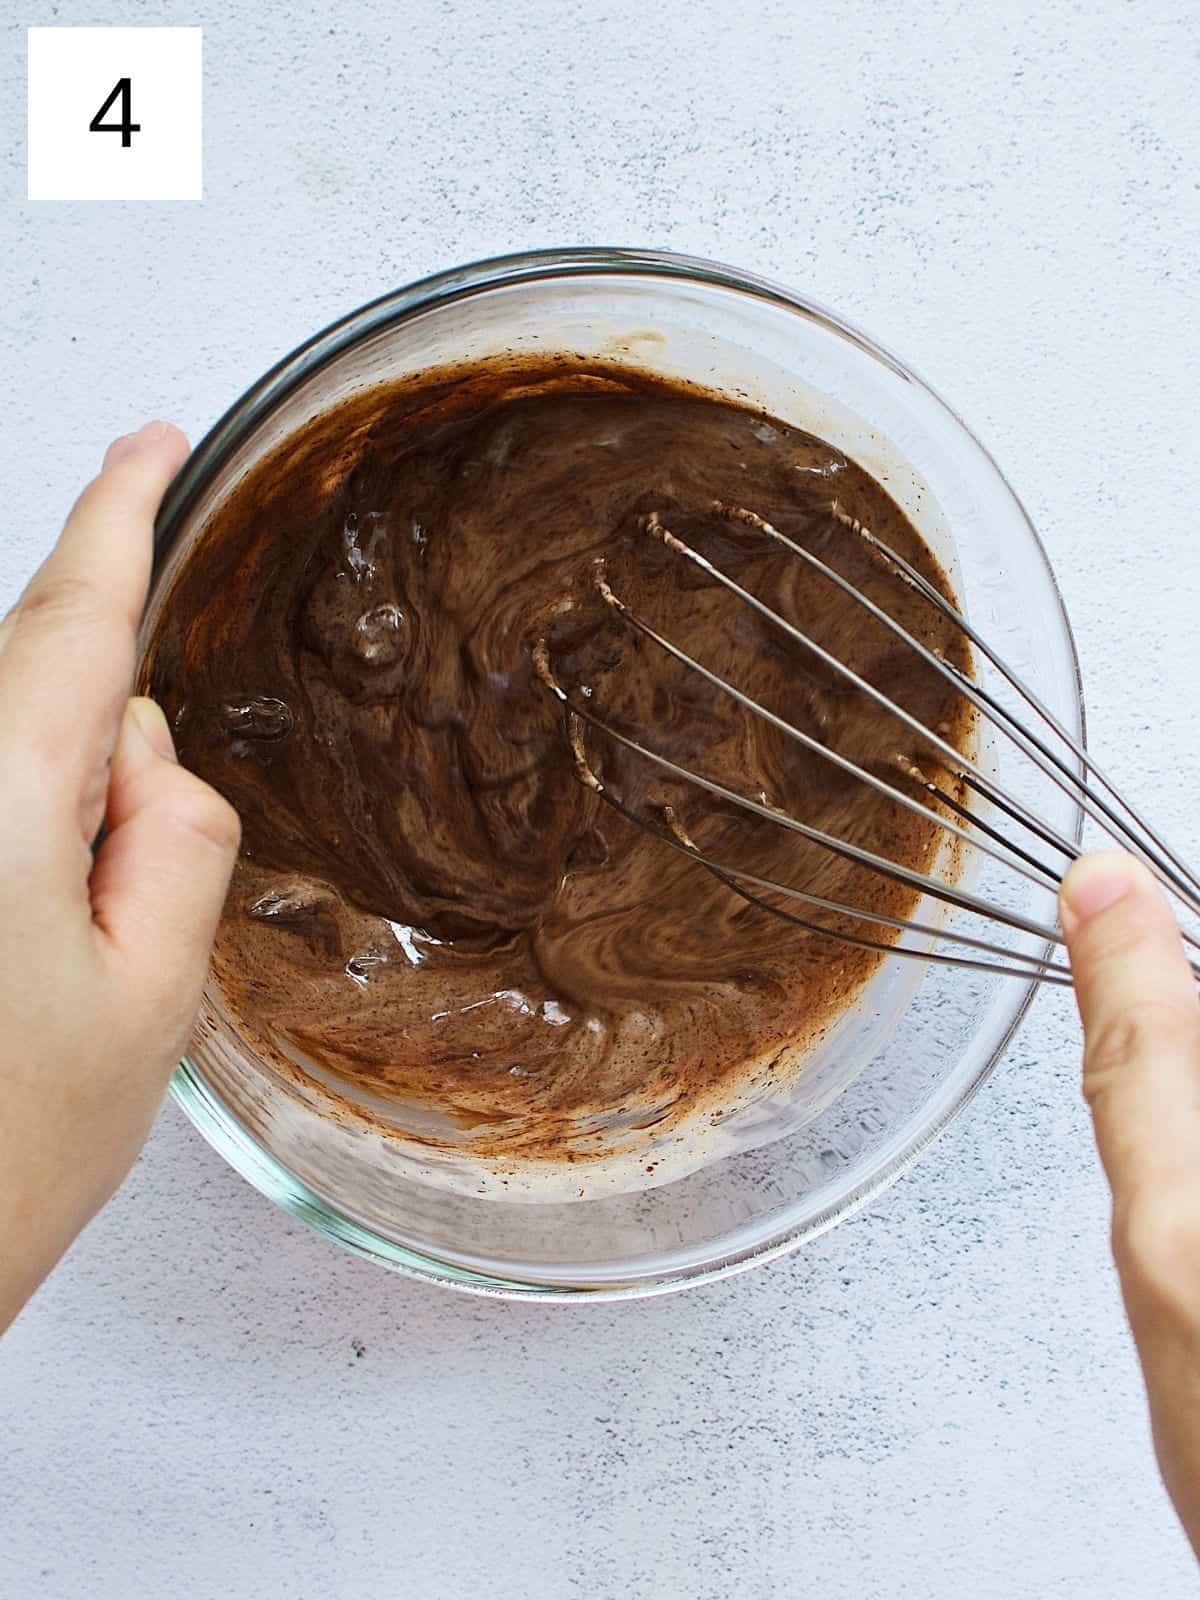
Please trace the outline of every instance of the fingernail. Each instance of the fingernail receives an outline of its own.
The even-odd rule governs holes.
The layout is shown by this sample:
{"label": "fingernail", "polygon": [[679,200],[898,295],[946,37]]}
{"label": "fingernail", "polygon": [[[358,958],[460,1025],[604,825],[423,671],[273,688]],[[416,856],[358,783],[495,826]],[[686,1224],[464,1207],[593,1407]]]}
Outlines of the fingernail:
{"label": "fingernail", "polygon": [[1075,927],[1114,905],[1134,887],[1137,866],[1132,857],[1122,851],[1103,851],[1082,856],[1070,868],[1064,879],[1060,894],[1060,912],[1065,932],[1072,932]]}
{"label": "fingernail", "polygon": [[131,720],[137,732],[143,739],[159,756],[173,761],[177,759],[173,738],[164,713],[155,701],[146,697],[135,697],[130,700],[128,709]]}
{"label": "fingernail", "polygon": [[144,447],[156,444],[170,431],[170,424],[157,420],[148,422],[133,433],[119,437],[110,444],[104,456],[103,466],[106,468],[128,457]]}

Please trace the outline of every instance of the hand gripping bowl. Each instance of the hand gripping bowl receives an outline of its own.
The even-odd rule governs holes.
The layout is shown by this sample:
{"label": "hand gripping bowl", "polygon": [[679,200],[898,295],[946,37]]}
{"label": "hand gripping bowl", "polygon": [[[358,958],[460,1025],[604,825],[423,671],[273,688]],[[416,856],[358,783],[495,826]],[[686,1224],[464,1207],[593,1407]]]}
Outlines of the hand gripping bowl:
{"label": "hand gripping bowl", "polygon": [[[413,1276],[485,1293],[524,1298],[616,1298],[666,1292],[782,1254],[852,1213],[896,1178],[970,1098],[999,1058],[1032,997],[1034,982],[887,957],[854,1004],[810,1053],[785,1102],[732,1117],[704,1153],[670,1180],[630,1192],[595,1184],[581,1201],[550,1185],[538,1200],[500,1198],[485,1184],[435,1182],[376,1129],[322,1114],[320,1105],[262,1066],[221,1022],[219,1000],[209,995],[193,1050],[176,1070],[172,1091],[201,1131],[239,1172],[280,1205],[355,1252]],[[939,398],[896,358],[832,314],[768,282],[716,264],[662,253],[589,249],[525,254],[466,266],[399,290],[348,316],[294,352],[242,397],[199,445],[173,485],[159,519],[156,576],[144,631],[147,638],[174,576],[214,512],[247,470],[303,424],[360,388],[450,363],[499,355],[567,352],[691,381],[759,406],[838,445],[886,485],[950,574],[966,615],[1073,735],[1082,737],[1082,709],[1073,642],[1051,570],[1025,513],[990,456]],[[1043,815],[1061,834],[1078,839],[1082,817],[1074,796],[1058,788],[1038,798]],[[1001,785],[1019,793],[1027,780],[1014,753],[991,740],[979,753]],[[1034,921],[1054,922],[1051,892],[1025,881],[1017,907]],[[1012,946],[1040,956],[1037,940],[1014,932]]]}

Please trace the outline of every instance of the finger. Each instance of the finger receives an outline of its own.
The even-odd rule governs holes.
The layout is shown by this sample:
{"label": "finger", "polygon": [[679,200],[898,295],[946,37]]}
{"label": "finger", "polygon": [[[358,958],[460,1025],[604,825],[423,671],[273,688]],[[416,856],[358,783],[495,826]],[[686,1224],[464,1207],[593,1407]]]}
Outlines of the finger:
{"label": "finger", "polygon": [[89,781],[94,787],[111,752],[132,677],[137,629],[151,571],[154,516],[166,487],[186,456],[187,442],[179,430],[166,423],[153,423],[110,447],[101,473],[85,490],[71,512],[56,547],[32,579],[7,622],[0,660],[0,736],[7,751],[51,771],[56,793],[76,796]]}
{"label": "finger", "polygon": [[63,578],[90,586],[110,609],[117,610],[135,627],[140,617],[151,564],[153,518],[167,486],[186,458],[188,447],[185,435],[173,424],[154,420],[132,434],[116,439],[107,449],[100,474],[83,491],[69,515],[54,549],[29,583],[18,609],[37,604],[44,591]]}
{"label": "finger", "polygon": [[112,760],[106,838],[96,858],[91,881],[93,920],[111,958],[136,986],[148,1013],[160,1018],[167,1049],[179,1042],[194,1016],[215,932],[238,847],[240,828],[235,810],[203,781],[176,763],[170,732],[160,709],[149,699],[130,700]]}
{"label": "finger", "polygon": [[1127,854],[1106,852],[1081,858],[1065,876],[1061,899],[1061,914],[1085,1036],[1084,1088],[1092,1109],[1099,1148],[1118,1210],[1132,1206],[1141,1196],[1194,1197],[1200,1223],[1200,1010],[1195,983],[1169,903],[1148,870]]}

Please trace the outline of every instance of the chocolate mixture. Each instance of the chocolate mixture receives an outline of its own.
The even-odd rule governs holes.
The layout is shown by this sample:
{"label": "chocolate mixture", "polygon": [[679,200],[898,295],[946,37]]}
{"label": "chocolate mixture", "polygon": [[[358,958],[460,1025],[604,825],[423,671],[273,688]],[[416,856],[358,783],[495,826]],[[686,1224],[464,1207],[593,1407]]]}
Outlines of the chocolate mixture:
{"label": "chocolate mixture", "polygon": [[[939,833],[767,724],[634,630],[601,597],[597,575],[639,616],[726,679],[832,748],[901,785],[897,754],[932,763],[904,727],[653,534],[653,517],[952,740],[968,738],[968,711],[948,686],[861,608],[725,506],[747,507],[829,562],[949,659],[968,664],[959,636],[831,513],[835,499],[949,593],[938,564],[883,487],[835,448],[763,414],[619,369],[564,363],[451,370],[357,396],[313,422],[257,467],[213,518],[171,591],[147,655],[143,681],[172,717],[182,758],[237,805],[245,839],[215,951],[214,978],[235,1028],[278,1071],[318,1080],[423,1140],[519,1158],[587,1155],[599,1129],[646,1127],[727,1102],[748,1078],[837,1018],[880,959],[779,920],[617,812],[579,779],[559,704],[538,677],[532,658],[539,639],[560,684],[617,728],[703,776],[919,869],[932,862]],[[905,915],[916,896],[694,786],[584,725],[586,761],[611,793],[657,829],[672,819],[710,857],[835,898]]]}

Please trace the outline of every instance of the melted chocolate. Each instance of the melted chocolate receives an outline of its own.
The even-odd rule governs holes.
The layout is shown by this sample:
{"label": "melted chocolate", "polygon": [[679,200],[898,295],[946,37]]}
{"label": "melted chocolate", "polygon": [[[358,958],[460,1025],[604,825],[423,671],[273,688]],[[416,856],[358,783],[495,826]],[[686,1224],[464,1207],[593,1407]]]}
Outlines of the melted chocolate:
{"label": "melted chocolate", "polygon": [[[968,664],[960,638],[831,513],[835,499],[949,593],[938,564],[883,487],[834,447],[765,415],[626,371],[562,362],[443,371],[406,386],[369,391],[316,419],[253,470],[211,520],[172,587],[148,652],[143,680],[173,718],[182,759],[237,805],[245,839],[216,946],[213,974],[234,1027],[275,1070],[317,1078],[421,1139],[520,1158],[588,1154],[600,1126],[646,1127],[728,1099],[753,1070],[820,1031],[853,999],[880,959],[779,920],[617,812],[579,778],[560,705],[537,677],[532,654],[541,639],[558,682],[620,730],[705,777],[920,870],[933,860],[938,833],[720,693],[613,612],[596,578],[663,635],[818,740],[901,786],[897,754],[932,764],[901,724],[652,533],[652,516],[922,719],[961,743],[970,725],[963,702],[874,619],[777,543],[713,505],[746,506],[835,567],[949,659]],[[713,859],[900,916],[916,896],[690,784],[585,724],[586,762],[612,794],[658,830],[670,817]]]}

